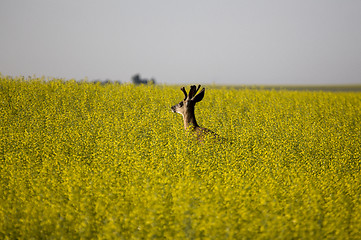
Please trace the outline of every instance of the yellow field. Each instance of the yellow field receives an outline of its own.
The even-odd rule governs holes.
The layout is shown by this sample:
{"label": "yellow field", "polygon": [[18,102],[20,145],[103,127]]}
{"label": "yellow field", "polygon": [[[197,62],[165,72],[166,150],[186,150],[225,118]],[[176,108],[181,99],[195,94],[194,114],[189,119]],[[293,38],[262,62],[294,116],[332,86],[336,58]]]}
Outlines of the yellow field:
{"label": "yellow field", "polygon": [[182,117],[169,109],[184,97],[179,87],[155,86],[140,86],[111,84],[105,85],[56,80],[45,82],[40,79],[28,81],[0,76],[0,239],[361,239],[361,93],[343,93],[216,89],[207,89],[204,100],[196,105],[196,116],[199,124],[212,130],[228,140],[222,143],[210,141],[200,144],[184,134]]}

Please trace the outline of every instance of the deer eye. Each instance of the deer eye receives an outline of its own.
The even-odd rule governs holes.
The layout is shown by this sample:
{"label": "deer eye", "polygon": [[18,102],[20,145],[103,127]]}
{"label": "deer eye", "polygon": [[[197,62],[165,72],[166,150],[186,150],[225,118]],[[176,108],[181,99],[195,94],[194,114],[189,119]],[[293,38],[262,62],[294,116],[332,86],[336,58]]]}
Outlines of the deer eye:
{"label": "deer eye", "polygon": [[180,102],[179,105],[181,108],[183,106],[183,102]]}

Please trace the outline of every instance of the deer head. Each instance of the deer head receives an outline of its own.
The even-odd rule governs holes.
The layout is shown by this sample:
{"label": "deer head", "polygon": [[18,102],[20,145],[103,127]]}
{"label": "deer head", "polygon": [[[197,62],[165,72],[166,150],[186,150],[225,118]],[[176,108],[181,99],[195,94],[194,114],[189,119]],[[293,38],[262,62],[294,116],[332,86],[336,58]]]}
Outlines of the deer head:
{"label": "deer head", "polygon": [[181,90],[184,94],[184,99],[177,104],[171,107],[171,109],[174,113],[178,113],[182,114],[184,122],[184,128],[191,132],[195,132],[195,137],[202,143],[206,137],[209,136],[213,137],[213,139],[221,139],[218,135],[212,131],[206,128],[199,126],[196,121],[194,112],[195,104],[203,99],[205,92],[205,87],[197,94],[198,91],[201,85],[196,86],[192,85],[188,94],[183,86]]}
{"label": "deer head", "polygon": [[199,127],[196,121],[194,113],[195,104],[203,99],[205,92],[205,88],[204,88],[197,94],[198,91],[201,85],[196,86],[192,85],[188,94],[183,86],[181,90],[184,94],[184,98],[182,101],[175,105],[171,107],[171,109],[174,113],[178,113],[182,114],[184,121],[184,126],[187,130],[190,126],[194,129],[199,128]]}

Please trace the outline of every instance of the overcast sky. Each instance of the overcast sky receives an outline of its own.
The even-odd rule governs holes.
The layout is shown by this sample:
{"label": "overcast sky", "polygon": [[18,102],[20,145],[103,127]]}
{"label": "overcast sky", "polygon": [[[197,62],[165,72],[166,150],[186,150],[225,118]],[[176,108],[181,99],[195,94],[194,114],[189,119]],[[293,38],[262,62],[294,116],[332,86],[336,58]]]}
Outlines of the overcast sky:
{"label": "overcast sky", "polygon": [[90,80],[99,79],[107,79],[129,81],[134,74],[138,73],[145,78],[155,78],[158,83],[173,84],[177,83],[256,84],[361,84],[361,0],[180,0],[10,0],[0,0],[0,72],[4,75],[30,75],[82,79],[86,77]]}

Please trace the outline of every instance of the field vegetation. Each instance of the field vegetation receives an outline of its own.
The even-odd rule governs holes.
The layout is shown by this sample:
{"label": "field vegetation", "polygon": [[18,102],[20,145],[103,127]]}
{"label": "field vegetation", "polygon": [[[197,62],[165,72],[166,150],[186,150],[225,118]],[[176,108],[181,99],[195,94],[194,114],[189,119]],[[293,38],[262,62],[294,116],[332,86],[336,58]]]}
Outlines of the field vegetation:
{"label": "field vegetation", "polygon": [[178,87],[148,85],[114,84],[103,85],[72,81],[35,79],[27,81],[22,79],[0,76],[0,239],[361,239],[361,93],[352,92],[294,91],[280,91],[245,89],[206,89],[205,97],[196,107],[196,116],[199,124],[212,130],[228,140],[221,143],[210,140],[201,144],[185,134],[181,115],[170,112],[170,107],[182,100],[183,94]]}

